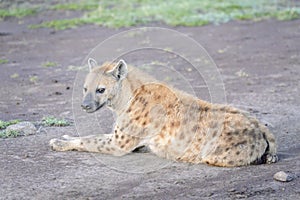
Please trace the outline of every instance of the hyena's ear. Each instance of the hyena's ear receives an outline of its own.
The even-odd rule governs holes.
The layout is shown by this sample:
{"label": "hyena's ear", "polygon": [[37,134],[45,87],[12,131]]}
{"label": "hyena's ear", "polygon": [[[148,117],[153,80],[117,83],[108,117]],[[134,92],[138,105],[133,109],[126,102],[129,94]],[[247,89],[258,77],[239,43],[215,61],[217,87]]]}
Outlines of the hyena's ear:
{"label": "hyena's ear", "polygon": [[125,78],[126,78],[128,71],[127,65],[125,61],[124,60],[120,60],[109,73],[113,75],[117,80],[121,80]]}
{"label": "hyena's ear", "polygon": [[92,58],[89,58],[88,61],[89,71],[91,71],[94,67],[98,66],[97,62],[95,62],[97,61]]}

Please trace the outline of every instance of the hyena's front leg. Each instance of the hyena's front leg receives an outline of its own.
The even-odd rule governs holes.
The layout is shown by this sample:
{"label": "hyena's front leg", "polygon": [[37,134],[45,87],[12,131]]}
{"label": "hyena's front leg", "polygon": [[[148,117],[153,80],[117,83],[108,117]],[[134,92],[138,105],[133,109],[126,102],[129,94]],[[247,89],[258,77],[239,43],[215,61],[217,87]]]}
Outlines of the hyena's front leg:
{"label": "hyena's front leg", "polygon": [[54,139],[50,140],[50,146],[53,150],[58,151],[69,151],[73,150],[91,152],[96,152],[118,156],[124,155],[131,152],[138,147],[139,140],[137,138],[120,134],[121,135],[113,134],[102,134],[98,135],[94,135],[83,137],[71,137],[66,135],[61,139]]}
{"label": "hyena's front leg", "polygon": [[58,151],[70,151],[74,150],[78,151],[95,152],[110,154],[118,156],[119,155],[123,155],[127,153],[113,143],[113,134],[101,134],[99,135],[94,135],[82,137],[71,137],[67,135],[63,135],[63,139],[54,139],[50,140],[50,146],[53,150]]}

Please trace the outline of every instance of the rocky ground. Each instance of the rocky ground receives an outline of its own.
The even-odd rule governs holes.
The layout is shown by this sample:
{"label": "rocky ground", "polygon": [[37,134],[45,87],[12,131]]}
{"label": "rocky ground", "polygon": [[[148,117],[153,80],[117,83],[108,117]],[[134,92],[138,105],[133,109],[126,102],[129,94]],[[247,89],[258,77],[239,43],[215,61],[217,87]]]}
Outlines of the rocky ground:
{"label": "rocky ground", "polygon": [[[48,145],[49,140],[66,134],[77,135],[77,130],[86,130],[84,134],[91,134],[95,131],[102,133],[110,132],[114,116],[106,109],[101,110],[94,118],[98,120],[97,126],[87,123],[79,128],[74,125],[66,127],[44,127],[39,134],[9,139],[0,139],[0,199],[156,199],[237,199],[241,198],[258,199],[297,199],[300,194],[300,144],[299,126],[300,94],[300,20],[282,22],[270,20],[258,22],[232,22],[217,26],[212,25],[201,27],[166,27],[188,35],[204,47],[217,65],[224,83],[227,103],[248,111],[267,124],[278,140],[279,162],[275,164],[232,168],[221,168],[204,165],[191,165],[166,161],[147,153],[136,153],[119,158],[96,154],[75,152],[52,152]],[[33,17],[27,17],[21,20],[10,18],[0,22],[0,58],[6,58],[8,62],[0,65],[0,81],[1,85],[0,96],[0,120],[19,119],[29,121],[40,121],[42,117],[51,115],[74,121],[72,105],[72,93],[78,68],[89,53],[96,45],[111,36],[128,29],[110,29],[90,25],[70,30],[56,31],[49,29],[28,29],[26,25],[47,18],[59,17],[46,12]],[[130,65],[140,65],[143,60],[170,63],[176,66],[184,66],[184,61],[152,51],[142,51],[140,56],[131,55]],[[296,178],[290,182],[278,182],[273,179],[273,175],[280,170],[291,172]],[[157,77],[180,86],[181,80],[172,78],[172,74],[162,77],[160,71],[153,69],[148,71],[152,76]],[[210,101],[207,89],[202,93],[196,89],[197,96]],[[49,67],[43,66],[46,61],[56,62],[57,66]],[[197,79],[192,70],[188,69],[191,79]]]}

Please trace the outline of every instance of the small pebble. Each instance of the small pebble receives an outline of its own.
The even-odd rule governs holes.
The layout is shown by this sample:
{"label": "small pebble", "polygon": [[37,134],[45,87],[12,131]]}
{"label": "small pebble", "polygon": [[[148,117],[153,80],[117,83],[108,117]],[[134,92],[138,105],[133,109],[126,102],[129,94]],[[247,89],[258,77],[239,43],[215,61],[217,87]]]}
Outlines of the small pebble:
{"label": "small pebble", "polygon": [[289,182],[293,180],[294,178],[292,174],[287,172],[282,171],[278,171],[280,172],[275,173],[273,177],[275,180],[283,182]]}

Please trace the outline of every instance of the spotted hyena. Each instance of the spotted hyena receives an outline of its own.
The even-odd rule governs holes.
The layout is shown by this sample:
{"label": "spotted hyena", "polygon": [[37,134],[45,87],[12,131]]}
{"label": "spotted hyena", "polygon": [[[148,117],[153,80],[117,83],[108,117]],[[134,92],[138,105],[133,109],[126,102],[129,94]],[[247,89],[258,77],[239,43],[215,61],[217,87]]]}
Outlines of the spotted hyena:
{"label": "spotted hyena", "polygon": [[229,106],[208,103],[188,94],[168,86],[153,79],[127,64],[122,59],[117,63],[104,63],[100,68],[92,58],[88,60],[90,71],[86,78],[83,90],[84,95],[82,107],[87,113],[92,113],[105,106],[109,107],[117,116],[112,134],[102,134],[84,137],[75,137],[65,136],[61,139],[53,139],[49,142],[53,150],[60,151],[74,150],[110,154],[116,156],[121,156],[127,154],[140,147],[145,146],[158,156],[176,161],[195,163],[205,163],[217,166],[230,167],[261,163],[272,163],[277,161],[275,139],[266,127],[244,112]]}

